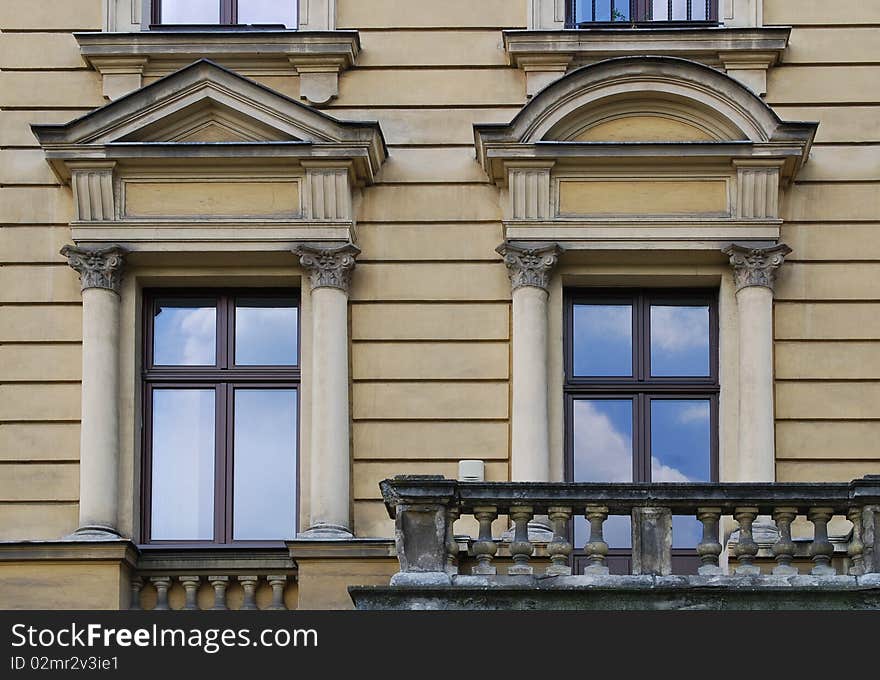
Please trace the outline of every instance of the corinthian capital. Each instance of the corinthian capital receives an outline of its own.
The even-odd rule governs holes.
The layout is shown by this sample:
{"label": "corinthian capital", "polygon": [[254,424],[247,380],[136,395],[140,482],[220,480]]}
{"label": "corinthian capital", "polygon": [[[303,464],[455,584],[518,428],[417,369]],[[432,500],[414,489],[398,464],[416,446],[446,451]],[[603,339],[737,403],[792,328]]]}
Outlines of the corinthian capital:
{"label": "corinthian capital", "polygon": [[745,287],[754,286],[761,286],[773,289],[776,275],[776,270],[783,264],[785,256],[791,252],[791,248],[784,244],[780,244],[767,248],[750,248],[733,244],[721,251],[729,256],[734,273],[737,292]]}
{"label": "corinthian capital", "polygon": [[506,241],[495,249],[503,257],[511,283],[512,290],[525,286],[533,286],[548,291],[550,273],[557,263],[559,255],[563,252],[562,248],[556,244],[536,244],[532,247],[522,247]]}
{"label": "corinthian capital", "polygon": [[293,251],[295,255],[299,256],[301,265],[308,271],[312,290],[322,287],[333,287],[349,293],[351,273],[355,265],[355,258],[360,253],[360,249],[351,243],[336,247],[323,247],[319,245],[301,245]]}
{"label": "corinthian capital", "polygon": [[119,293],[125,261],[126,249],[116,245],[94,250],[78,248],[74,246],[66,245],[60,251],[62,256],[66,257],[70,266],[80,274],[81,290],[85,290],[89,288],[104,288]]}

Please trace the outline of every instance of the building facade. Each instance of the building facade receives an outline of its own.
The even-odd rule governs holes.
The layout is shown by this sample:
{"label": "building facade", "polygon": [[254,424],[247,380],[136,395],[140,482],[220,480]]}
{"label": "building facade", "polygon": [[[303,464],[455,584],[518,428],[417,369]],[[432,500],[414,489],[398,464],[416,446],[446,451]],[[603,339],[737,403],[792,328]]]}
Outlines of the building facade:
{"label": "building facade", "polygon": [[[0,15],[0,608],[347,608],[348,586],[385,585],[399,569],[395,533],[379,482],[398,475],[459,476],[463,459],[489,482],[846,482],[880,472],[880,238],[874,232],[880,220],[880,5],[799,0],[592,2],[553,0],[307,0],[179,2],[175,0],[5,0]],[[782,555],[862,572],[860,539],[870,566],[878,511],[834,506],[782,521],[795,538],[829,533],[821,548]],[[549,546],[571,516],[496,512],[453,517],[462,565],[479,565],[470,536],[496,536],[503,559],[517,554],[507,528]],[[629,571],[633,557],[631,525],[605,510],[573,521],[569,558],[576,571],[607,560],[584,546],[597,520],[612,570]],[[686,571],[700,536],[697,520],[675,517],[671,557]],[[765,526],[757,507],[734,520],[715,517],[715,532]],[[752,555],[772,557],[782,529],[775,511],[772,538]]]}

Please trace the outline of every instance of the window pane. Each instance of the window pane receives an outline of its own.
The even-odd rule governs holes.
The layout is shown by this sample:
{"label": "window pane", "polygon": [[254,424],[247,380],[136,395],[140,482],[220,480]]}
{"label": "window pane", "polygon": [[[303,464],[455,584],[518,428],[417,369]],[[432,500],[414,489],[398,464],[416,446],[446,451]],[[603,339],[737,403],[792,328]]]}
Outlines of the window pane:
{"label": "window pane", "polygon": [[240,365],[296,365],[298,361],[298,309],[293,300],[258,298],[240,298],[236,300],[235,337],[235,364]]}
{"label": "window pane", "polygon": [[668,306],[652,305],[650,312],[651,334],[651,376],[708,376],[710,372],[710,359],[709,306]]}
{"label": "window pane", "polygon": [[212,540],[214,515],[215,393],[213,389],[154,389],[153,393],[152,434],[152,469],[151,536],[152,540]]}
{"label": "window pane", "polygon": [[297,394],[295,389],[236,389],[234,400],[234,492],[233,537],[237,540],[267,540],[293,538],[296,533],[297,441],[296,436]]}
{"label": "window pane", "polygon": [[188,299],[184,300],[161,300],[157,302],[154,320],[153,363],[157,365],[214,365],[216,361],[216,302],[212,299]]}
{"label": "window pane", "polygon": [[579,376],[632,376],[632,305],[596,305],[576,304],[573,311],[574,330],[573,343],[574,375]]}
{"label": "window pane", "polygon": [[220,0],[162,0],[161,11],[161,19],[163,24],[218,24],[220,20]]}
{"label": "window pane", "polygon": [[297,28],[297,21],[296,0],[238,0],[238,24],[282,24],[289,28]]}
{"label": "window pane", "polygon": [[[711,408],[709,399],[689,400],[651,399],[651,473],[653,482],[703,482],[711,480]],[[695,518],[681,516],[673,518],[673,546],[678,547],[693,547],[700,541],[701,525]]]}
{"label": "window pane", "polygon": [[[574,482],[632,482],[633,458],[632,432],[633,403],[630,399],[612,400],[574,400],[573,405]],[[631,543],[630,519],[622,516],[608,517],[604,525],[604,538],[611,547],[629,547]],[[575,518],[575,548],[581,549],[589,536],[588,524],[583,517]]]}

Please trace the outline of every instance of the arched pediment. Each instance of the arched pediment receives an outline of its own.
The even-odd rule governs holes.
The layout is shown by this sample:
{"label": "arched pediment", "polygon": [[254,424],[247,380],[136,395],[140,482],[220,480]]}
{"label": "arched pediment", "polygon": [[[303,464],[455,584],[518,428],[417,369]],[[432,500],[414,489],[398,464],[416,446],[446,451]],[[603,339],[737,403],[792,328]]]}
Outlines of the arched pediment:
{"label": "arched pediment", "polygon": [[756,94],[731,77],[709,66],[680,58],[651,56],[608,59],[573,71],[537,93],[509,123],[474,125],[477,156],[487,173],[504,193],[506,239],[554,241],[576,248],[644,247],[647,242],[669,247],[704,248],[718,241],[772,241],[778,238],[780,195],[806,160],[818,123],[783,122]]}
{"label": "arched pediment", "polygon": [[816,128],[816,123],[791,123],[782,121],[765,102],[735,79],[711,67],[685,59],[669,57],[626,57],[606,60],[574,70],[536,94],[508,124],[475,125],[476,144],[481,162],[488,168],[494,148],[557,142],[573,144],[608,143],[683,143],[740,142],[756,144],[793,144],[802,149],[801,160],[805,157]]}

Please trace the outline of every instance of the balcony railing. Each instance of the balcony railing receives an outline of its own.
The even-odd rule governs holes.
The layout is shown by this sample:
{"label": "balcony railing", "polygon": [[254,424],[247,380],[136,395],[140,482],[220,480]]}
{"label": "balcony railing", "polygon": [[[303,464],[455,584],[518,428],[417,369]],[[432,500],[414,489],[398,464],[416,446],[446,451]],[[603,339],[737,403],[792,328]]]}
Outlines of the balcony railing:
{"label": "balcony railing", "polygon": [[568,27],[589,28],[599,26],[669,26],[710,25],[718,23],[718,0],[568,0]]}
{"label": "balcony railing", "polygon": [[[657,593],[667,592],[700,606],[727,606],[737,600],[742,608],[763,607],[776,596],[781,608],[795,608],[805,601],[821,608],[880,608],[880,474],[845,483],[660,483],[656,484],[536,483],[473,483],[428,476],[403,476],[381,482],[382,493],[390,516],[396,519],[396,540],[400,571],[392,577],[391,587],[349,589],[359,608],[440,608],[479,607],[494,608],[491,598],[504,590],[504,608],[515,607],[524,602],[552,602],[551,608],[578,608],[586,605],[571,598],[594,596],[597,588],[603,591],[603,607],[614,608],[614,589],[637,609],[648,598],[655,598],[652,607],[664,606]],[[632,537],[631,575],[609,575],[603,525],[610,516],[630,516]],[[673,574],[673,516],[690,516],[702,523],[702,537],[692,551],[699,560],[698,574]],[[847,534],[845,559],[837,558],[827,527],[834,517],[846,518],[853,526]],[[460,552],[461,539],[453,534],[453,523],[467,515],[475,517],[479,534],[468,541],[468,553]],[[761,557],[753,530],[760,524],[765,535],[767,523],[776,531],[769,559]],[[572,546],[571,521],[582,515],[589,525],[589,535],[583,545]],[[504,538],[493,532],[493,522],[506,516],[512,526],[512,535]],[[721,539],[721,524],[726,522],[736,535],[728,556]],[[550,524],[544,542],[539,543],[529,530],[532,523]],[[582,574],[573,574],[575,547],[586,556]]]}

